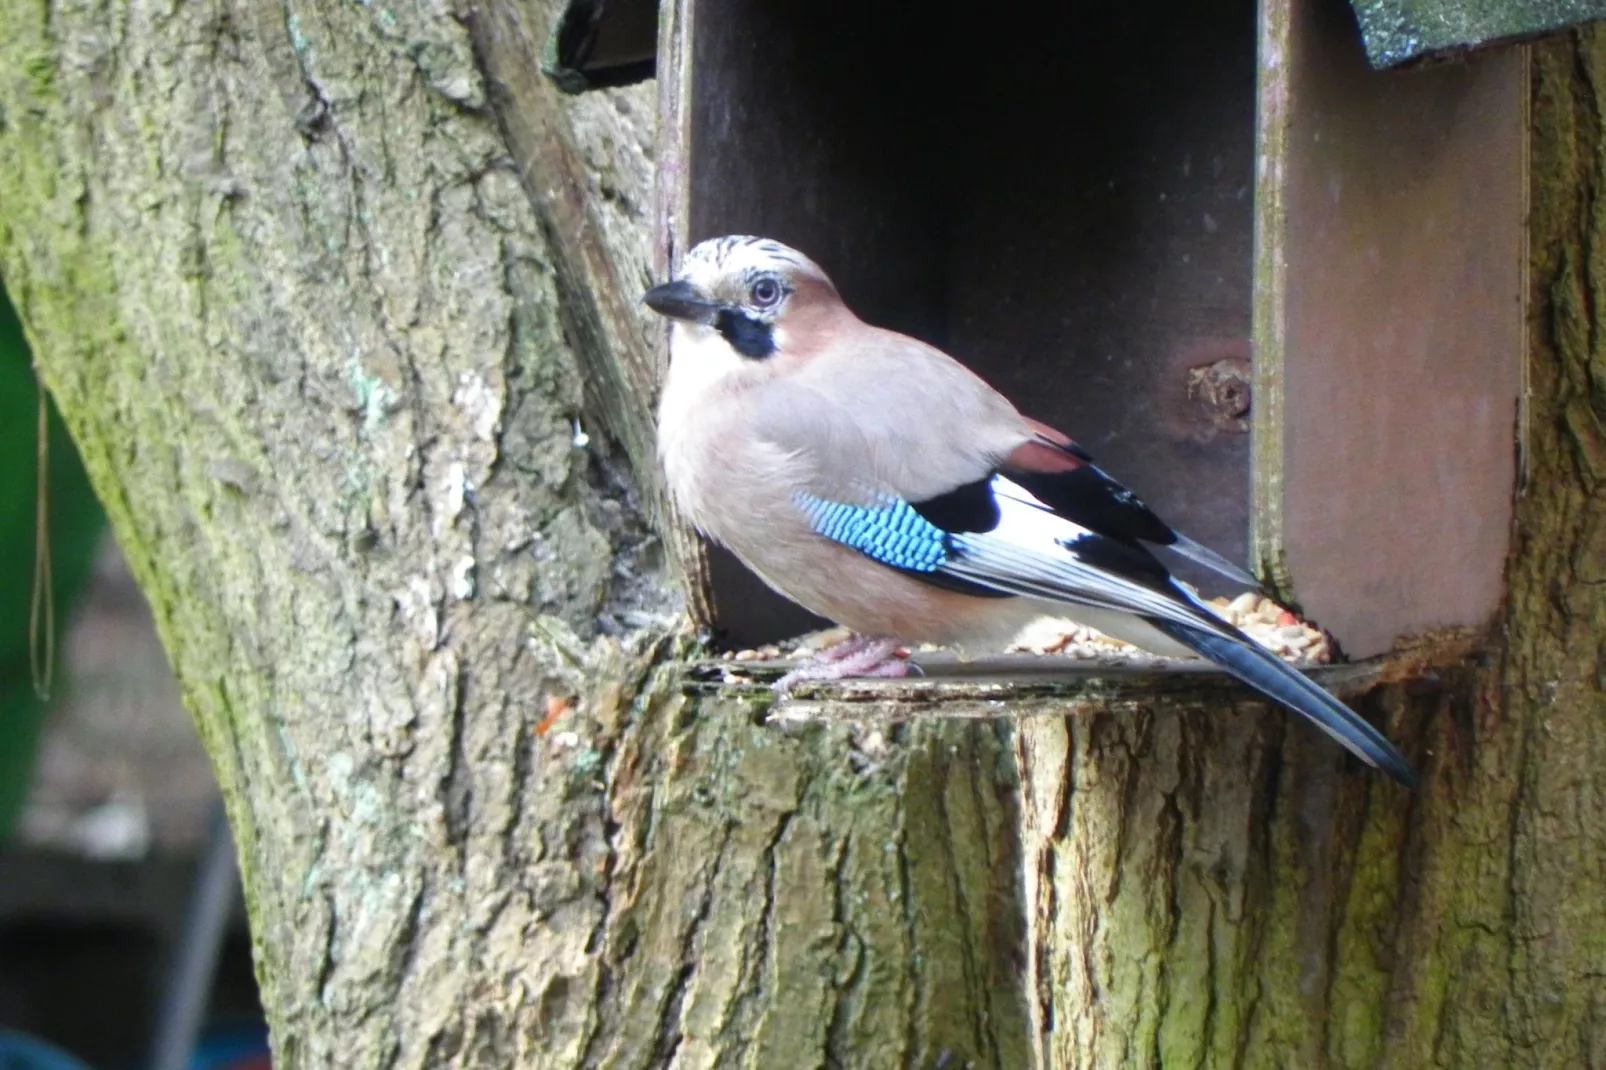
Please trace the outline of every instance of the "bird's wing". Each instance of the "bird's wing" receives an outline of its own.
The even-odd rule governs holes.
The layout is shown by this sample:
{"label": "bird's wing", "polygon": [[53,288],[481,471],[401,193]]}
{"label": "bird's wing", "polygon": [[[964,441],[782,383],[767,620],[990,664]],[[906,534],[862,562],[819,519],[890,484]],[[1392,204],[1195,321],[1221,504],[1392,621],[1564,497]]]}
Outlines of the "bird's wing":
{"label": "bird's wing", "polygon": [[1174,530],[1157,516],[1138,496],[1097,467],[1091,455],[1068,437],[1038,421],[1027,421],[1034,436],[1007,456],[998,471],[1023,488],[1057,514],[1102,535],[1128,543],[1144,542],[1165,546],[1244,586],[1259,587],[1254,577],[1213,550]]}
{"label": "bird's wing", "polygon": [[850,471],[865,485],[910,500],[930,500],[996,472],[1007,476],[1053,512],[1093,532],[1126,543],[1163,545],[1247,587],[1259,585],[1246,571],[1167,525],[1139,497],[1096,466],[1091,455],[1067,436],[1044,424],[1022,416],[1009,401],[949,355],[903,335],[861,326],[849,344],[825,342],[764,389],[767,426],[761,432],[775,441],[820,454],[822,474],[828,481]]}
{"label": "bird's wing", "polygon": [[1196,625],[1218,619],[1175,585],[1163,565],[1145,548],[1103,535],[1064,517],[1006,476],[987,476],[933,498],[914,502],[874,489],[863,490],[846,501],[802,489],[795,498],[817,533],[853,548],[883,564],[923,578],[959,580],[1004,593]]}
{"label": "bird's wing", "polygon": [[1217,616],[1173,582],[1163,565],[1143,546],[1104,535],[1068,519],[1020,485],[1002,474],[981,479],[930,501],[914,502],[888,496],[860,495],[861,504],[847,504],[799,491],[797,501],[817,533],[850,547],[887,566],[944,586],[959,586],[1132,615],[1218,665],[1237,678],[1307,718],[1368,763],[1411,785],[1416,773],[1384,736],[1351,710]]}

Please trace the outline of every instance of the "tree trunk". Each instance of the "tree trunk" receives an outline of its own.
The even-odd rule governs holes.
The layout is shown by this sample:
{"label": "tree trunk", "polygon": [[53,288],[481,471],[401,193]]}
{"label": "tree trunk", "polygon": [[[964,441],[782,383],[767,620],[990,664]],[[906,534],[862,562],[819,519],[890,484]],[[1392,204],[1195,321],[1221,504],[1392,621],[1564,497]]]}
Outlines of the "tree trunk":
{"label": "tree trunk", "polygon": [[[1026,1035],[1018,975],[1014,799],[1009,744],[988,726],[938,723],[862,733],[847,727],[766,728],[750,704],[680,695],[669,581],[639,513],[629,468],[651,475],[648,326],[632,307],[648,276],[655,87],[561,100],[516,61],[552,17],[549,10],[449,11],[340,4],[70,7],[26,0],[0,5],[0,265],[160,630],[221,783],[236,836],[278,1067],[819,1065],[1021,1066]],[[481,60],[506,72],[497,94],[535,93],[534,112],[496,116]]]}
{"label": "tree trunk", "polygon": [[240,854],[278,1067],[865,1067],[1606,1065],[1603,699],[1605,380],[1600,342],[1606,44],[1595,33],[1535,49],[1532,390],[1509,619],[1491,656],[1373,691],[1367,700],[1426,767],[1416,796],[1345,768],[1332,747],[1254,705],[1225,709],[1217,690],[1074,719],[1056,698],[1021,703],[1015,724],[925,717],[894,726],[826,701],[816,722],[776,725],[750,691],[688,686],[663,552],[646,521],[662,509],[649,441],[654,329],[632,307],[650,272],[652,86],[561,99],[534,75],[533,51],[554,15],[548,0],[451,10],[303,0],[274,8],[206,0],[170,8],[0,0],[0,269],[157,622],[224,791]]}

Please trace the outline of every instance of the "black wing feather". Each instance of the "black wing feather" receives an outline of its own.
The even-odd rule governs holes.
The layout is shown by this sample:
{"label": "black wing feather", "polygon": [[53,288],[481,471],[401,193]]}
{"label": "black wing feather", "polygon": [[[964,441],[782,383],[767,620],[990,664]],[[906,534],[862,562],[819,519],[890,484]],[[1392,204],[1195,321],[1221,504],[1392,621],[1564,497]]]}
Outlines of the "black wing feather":
{"label": "black wing feather", "polygon": [[1061,472],[1040,472],[1006,468],[1001,472],[1059,514],[1099,534],[1127,543],[1142,541],[1160,545],[1170,545],[1176,541],[1176,533],[1132,492],[1091,464]]}

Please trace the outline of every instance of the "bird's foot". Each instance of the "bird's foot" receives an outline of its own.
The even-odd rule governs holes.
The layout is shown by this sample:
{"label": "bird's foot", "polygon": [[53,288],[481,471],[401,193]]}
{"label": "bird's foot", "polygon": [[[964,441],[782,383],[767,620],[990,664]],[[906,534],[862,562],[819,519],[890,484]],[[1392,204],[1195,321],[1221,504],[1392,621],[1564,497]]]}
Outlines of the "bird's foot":
{"label": "bird's foot", "polygon": [[807,663],[837,663],[853,657],[880,641],[868,636],[855,634],[815,652]]}
{"label": "bird's foot", "polygon": [[796,683],[826,681],[850,678],[898,678],[919,670],[898,654],[900,644],[895,640],[854,636],[821,652],[786,674],[772,686],[778,694],[785,695]]}

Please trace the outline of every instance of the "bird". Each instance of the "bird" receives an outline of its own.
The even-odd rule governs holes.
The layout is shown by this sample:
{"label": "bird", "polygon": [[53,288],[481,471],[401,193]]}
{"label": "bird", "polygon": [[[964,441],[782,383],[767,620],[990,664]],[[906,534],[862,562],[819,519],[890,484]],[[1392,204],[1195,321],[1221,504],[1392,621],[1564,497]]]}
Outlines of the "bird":
{"label": "bird", "polygon": [[1174,530],[1070,437],[1029,417],[960,362],[925,342],[864,322],[850,310],[825,272],[802,252],[766,237],[731,235],[701,241],[685,253],[675,277],[644,292],[644,305],[670,322],[670,360],[659,401],[657,450],[672,498],[705,537],[726,547],[767,585],[805,608],[850,629],[853,636],[782,677],[781,691],[804,680],[902,676],[909,666],[897,653],[904,643],[926,642],[972,652],[999,649],[1031,621],[1047,614],[1066,617],[1160,655],[1203,658],[1314,724],[1364,761],[1409,787],[1417,785],[1416,771],[1383,734],[1311,680],[1224,620],[1175,580],[1152,548],[1166,546],[1242,584],[1257,586],[1252,576],[1212,550]]}

